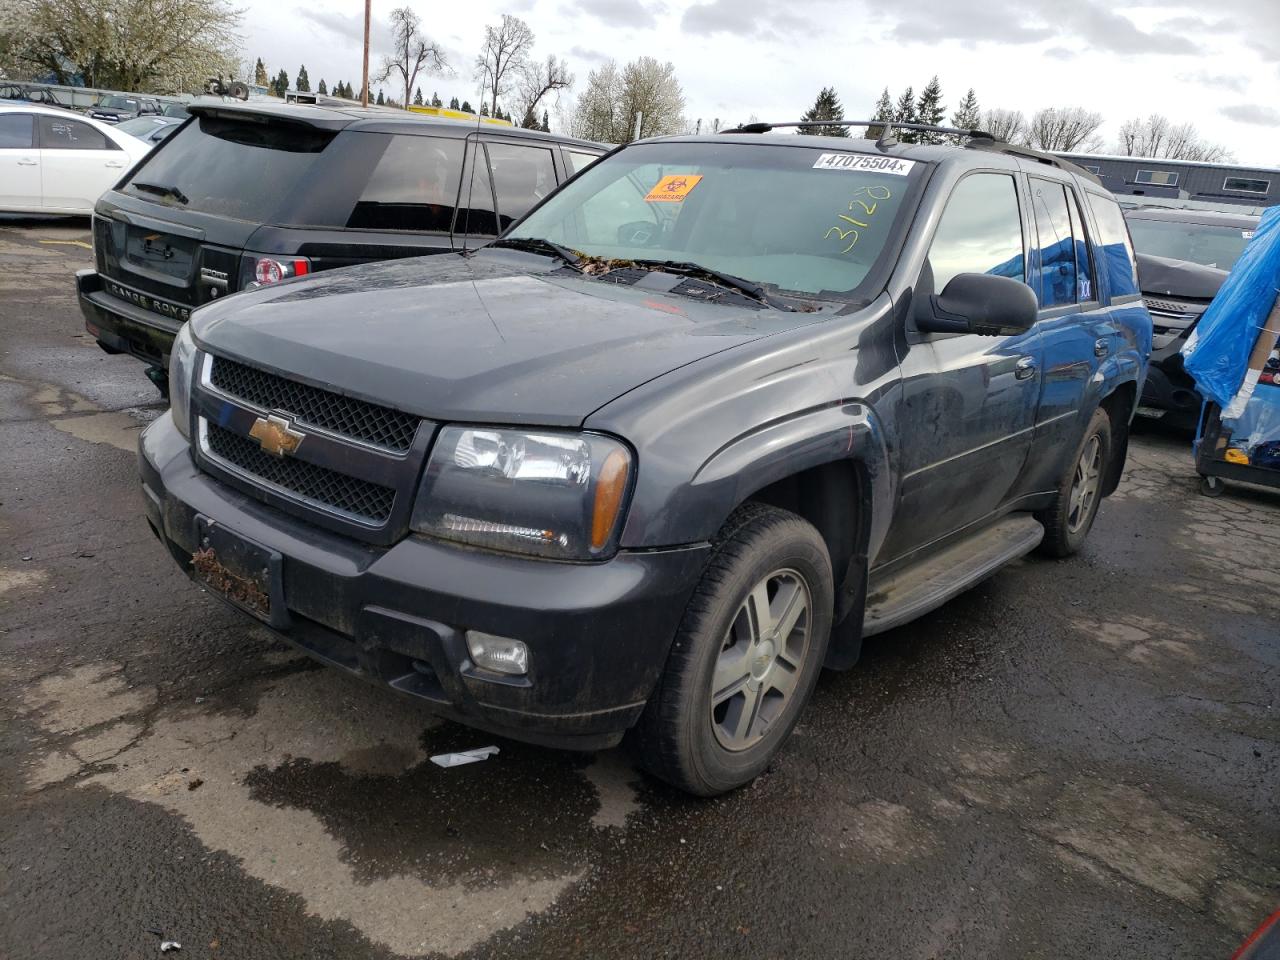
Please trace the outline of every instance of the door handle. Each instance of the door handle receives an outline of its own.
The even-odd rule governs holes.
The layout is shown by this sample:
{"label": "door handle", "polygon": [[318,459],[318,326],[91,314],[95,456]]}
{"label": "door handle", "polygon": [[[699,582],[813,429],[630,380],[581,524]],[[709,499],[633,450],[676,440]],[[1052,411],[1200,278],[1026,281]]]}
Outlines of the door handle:
{"label": "door handle", "polygon": [[120,161],[107,161],[105,164],[106,167],[111,168],[121,168],[125,165]]}
{"label": "door handle", "polygon": [[1110,345],[1107,338],[1099,338],[1095,341],[1094,348],[1095,356],[1100,358],[1108,356]]}
{"label": "door handle", "polygon": [[21,158],[16,161],[18,165],[30,166],[34,166],[38,165],[38,161],[34,159],[26,158]]}
{"label": "door handle", "polygon": [[1016,362],[1014,370],[1016,379],[1021,380],[1029,379],[1034,376],[1038,368],[1038,363],[1034,357],[1024,356]]}

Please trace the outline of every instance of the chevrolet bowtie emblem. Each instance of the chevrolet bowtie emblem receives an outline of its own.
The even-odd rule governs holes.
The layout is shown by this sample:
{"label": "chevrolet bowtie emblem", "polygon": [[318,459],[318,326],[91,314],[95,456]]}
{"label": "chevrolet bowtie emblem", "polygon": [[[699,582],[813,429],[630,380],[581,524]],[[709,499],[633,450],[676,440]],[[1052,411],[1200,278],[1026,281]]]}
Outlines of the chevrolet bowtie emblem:
{"label": "chevrolet bowtie emblem", "polygon": [[304,433],[294,430],[287,419],[273,415],[264,418],[259,417],[254,423],[249,433],[250,437],[257,440],[262,450],[277,457],[282,457],[287,454],[292,455],[298,448],[306,436]]}

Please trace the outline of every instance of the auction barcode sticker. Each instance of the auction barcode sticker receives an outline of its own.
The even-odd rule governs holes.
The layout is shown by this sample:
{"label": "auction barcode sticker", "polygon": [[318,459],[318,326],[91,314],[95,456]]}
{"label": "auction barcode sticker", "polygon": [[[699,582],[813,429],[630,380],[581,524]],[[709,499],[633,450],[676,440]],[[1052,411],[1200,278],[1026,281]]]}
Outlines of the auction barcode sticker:
{"label": "auction barcode sticker", "polygon": [[897,158],[862,154],[834,153],[822,153],[813,165],[813,169],[819,169],[883,173],[898,176],[907,176],[916,162]]}

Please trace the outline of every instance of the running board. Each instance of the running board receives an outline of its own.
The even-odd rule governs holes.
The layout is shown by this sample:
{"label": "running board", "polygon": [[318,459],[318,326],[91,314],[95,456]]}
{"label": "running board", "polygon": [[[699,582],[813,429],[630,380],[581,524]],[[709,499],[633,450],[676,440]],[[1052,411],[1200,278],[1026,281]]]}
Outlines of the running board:
{"label": "running board", "polygon": [[863,637],[883,632],[906,623],[936,608],[990,576],[1006,563],[1031,551],[1041,542],[1045,530],[1030,514],[1012,514],[975,534],[930,554],[923,560],[881,576],[872,573],[863,628]]}

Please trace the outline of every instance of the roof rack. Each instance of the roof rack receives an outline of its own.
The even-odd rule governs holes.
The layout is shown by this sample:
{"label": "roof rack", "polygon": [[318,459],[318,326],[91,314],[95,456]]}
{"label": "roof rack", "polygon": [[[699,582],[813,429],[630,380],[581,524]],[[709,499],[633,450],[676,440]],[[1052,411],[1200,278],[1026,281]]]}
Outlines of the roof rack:
{"label": "roof rack", "polygon": [[874,127],[883,128],[875,146],[882,151],[901,142],[892,134],[898,129],[936,133],[966,138],[965,148],[991,151],[1025,158],[1097,180],[1094,175],[1068,160],[1027,147],[1017,146],[998,139],[991,133],[976,129],[964,129],[925,124],[901,122],[890,120],[830,120],[826,121],[792,121],[776,123],[756,122],[720,131],[724,134],[750,134],[767,133],[777,128],[816,127]]}

